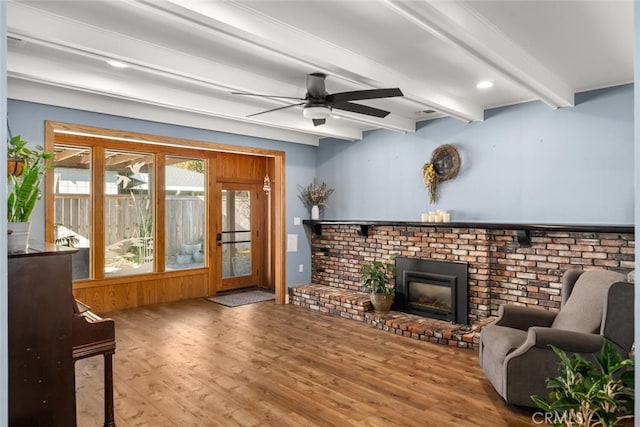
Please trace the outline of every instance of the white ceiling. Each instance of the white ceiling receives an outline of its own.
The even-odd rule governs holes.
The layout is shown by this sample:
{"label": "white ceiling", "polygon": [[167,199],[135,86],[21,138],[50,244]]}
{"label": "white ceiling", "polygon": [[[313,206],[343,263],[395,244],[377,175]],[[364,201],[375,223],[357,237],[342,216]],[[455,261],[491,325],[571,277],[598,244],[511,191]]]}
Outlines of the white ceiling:
{"label": "white ceiling", "polygon": [[[322,137],[359,140],[365,130],[383,128],[412,133],[419,121],[448,115],[466,121],[482,121],[485,109],[539,99],[551,108],[573,106],[575,92],[633,82],[633,1],[623,1],[418,1],[377,0],[279,1],[116,0],[70,1],[8,1],[8,70],[10,98],[314,145]],[[305,97],[305,75],[314,72],[327,73],[326,88],[329,93],[376,88],[399,87],[406,96],[357,102],[392,112],[382,119],[336,110],[325,125],[314,127],[299,106],[250,117],[245,116],[296,102],[284,99],[231,95],[232,91],[299,97]],[[103,61],[108,58],[120,59],[131,66],[125,69],[112,68]],[[476,83],[488,79],[496,84],[489,90],[478,90]]]}

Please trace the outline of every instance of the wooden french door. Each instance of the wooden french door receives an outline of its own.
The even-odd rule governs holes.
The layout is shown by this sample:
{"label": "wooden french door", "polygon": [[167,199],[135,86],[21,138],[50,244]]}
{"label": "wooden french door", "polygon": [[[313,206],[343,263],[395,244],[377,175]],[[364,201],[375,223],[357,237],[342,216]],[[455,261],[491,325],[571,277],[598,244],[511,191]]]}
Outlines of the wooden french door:
{"label": "wooden french door", "polygon": [[253,184],[225,183],[217,183],[218,200],[220,200],[216,239],[216,248],[217,272],[223,277],[216,281],[219,285],[216,290],[223,291],[252,286],[263,287],[264,267],[265,208],[265,196],[261,185]]}

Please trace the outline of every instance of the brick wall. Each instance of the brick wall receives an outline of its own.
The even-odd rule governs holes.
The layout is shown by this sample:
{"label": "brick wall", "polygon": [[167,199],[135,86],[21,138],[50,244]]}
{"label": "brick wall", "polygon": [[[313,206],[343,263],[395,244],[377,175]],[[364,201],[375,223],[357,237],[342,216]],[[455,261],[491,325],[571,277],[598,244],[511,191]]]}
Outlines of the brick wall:
{"label": "brick wall", "polygon": [[322,224],[322,235],[312,234],[311,242],[312,260],[312,282],[346,289],[359,290],[360,269],[363,262],[388,258],[393,253],[412,258],[468,262],[469,284],[469,317],[472,322],[497,314],[499,305],[509,303],[531,306],[540,306],[554,310],[560,307],[561,275],[568,269],[611,269],[626,273],[634,268],[634,235],[622,233],[531,231],[530,247],[520,246],[513,230],[474,228],[460,228],[452,226],[422,226],[384,225],[371,227],[367,236],[359,235],[360,226],[351,224]]}

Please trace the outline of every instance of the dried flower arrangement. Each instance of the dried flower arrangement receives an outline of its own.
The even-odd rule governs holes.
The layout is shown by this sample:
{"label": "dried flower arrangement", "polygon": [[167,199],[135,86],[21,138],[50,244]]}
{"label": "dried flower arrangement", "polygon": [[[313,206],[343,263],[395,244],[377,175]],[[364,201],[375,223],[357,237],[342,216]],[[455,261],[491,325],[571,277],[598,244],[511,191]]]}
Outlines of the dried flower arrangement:
{"label": "dried flower arrangement", "polygon": [[425,163],[423,166],[423,179],[425,186],[429,192],[429,200],[430,204],[435,203],[437,196],[438,177],[437,177],[433,163]]}
{"label": "dried flower arrangement", "polygon": [[323,182],[319,185],[315,182],[305,187],[298,185],[298,189],[300,193],[298,196],[308,209],[315,205],[318,206],[326,206],[328,197],[334,192],[334,189],[329,188],[325,182]]}

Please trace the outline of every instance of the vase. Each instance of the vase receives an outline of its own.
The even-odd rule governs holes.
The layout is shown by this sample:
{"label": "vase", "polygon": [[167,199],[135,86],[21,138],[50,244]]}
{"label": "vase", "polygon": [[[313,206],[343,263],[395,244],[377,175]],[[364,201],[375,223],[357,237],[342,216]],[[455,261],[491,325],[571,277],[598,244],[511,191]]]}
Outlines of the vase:
{"label": "vase", "polygon": [[394,301],[395,294],[380,294],[370,293],[370,299],[376,313],[385,313],[389,312],[392,305]]}
{"label": "vase", "polygon": [[317,205],[313,205],[311,209],[311,219],[314,220],[319,220],[320,218],[320,213],[319,206]]}
{"label": "vase", "polygon": [[27,222],[7,222],[7,229],[8,233],[7,240],[7,250],[9,253],[22,252],[26,252],[28,249],[28,244],[30,233],[31,221]]}

